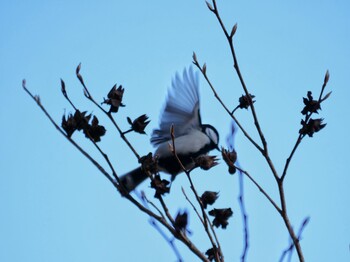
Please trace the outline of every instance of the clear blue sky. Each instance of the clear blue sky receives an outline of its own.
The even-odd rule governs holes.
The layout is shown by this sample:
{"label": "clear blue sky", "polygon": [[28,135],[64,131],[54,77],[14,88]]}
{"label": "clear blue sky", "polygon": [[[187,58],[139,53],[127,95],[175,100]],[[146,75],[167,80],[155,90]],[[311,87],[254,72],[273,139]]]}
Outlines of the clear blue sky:
{"label": "clear blue sky", "polygon": [[[58,133],[32,101],[21,89],[21,80],[26,77],[28,89],[40,96],[42,102],[60,124],[62,113],[73,111],[60,94],[60,78],[64,78],[69,93],[77,105],[98,115],[102,123],[106,123],[107,135],[99,145],[109,154],[119,175],[135,167],[136,160],[101,112],[84,98],[75,74],[75,67],[82,61],[82,73],[93,95],[101,102],[115,82],[125,87],[124,103],[128,106],[121,109],[116,118],[122,128],[127,130],[126,116],[134,118],[144,113],[149,114],[151,121],[147,133],[157,126],[159,111],[163,104],[166,91],[175,72],[191,64],[192,51],[196,51],[199,61],[207,62],[208,74],[225,102],[233,109],[242,91],[232,67],[232,62],[225,39],[214,16],[208,11],[204,0],[154,1],[68,1],[5,1],[0,1],[0,90],[1,94],[0,113],[2,143],[0,151],[0,261],[175,261],[175,256],[159,234],[148,224],[148,218],[120,196],[104,177]],[[294,227],[298,228],[304,217],[311,216],[310,223],[304,231],[302,245],[307,261],[349,261],[350,229],[349,191],[350,185],[349,170],[346,165],[349,160],[349,109],[350,1],[259,1],[227,1],[218,2],[225,24],[230,27],[237,22],[238,26],[235,41],[240,66],[249,89],[256,97],[256,107],[276,168],[281,172],[286,159],[297,138],[301,116],[302,98],[309,89],[317,95],[323,82],[324,73],[329,69],[331,77],[326,91],[333,91],[331,98],[324,103],[320,116],[325,118],[326,128],[311,139],[305,139],[292,162],[286,181],[286,193],[290,217]],[[288,235],[281,219],[253,184],[246,181],[246,206],[249,217],[250,235],[250,247],[247,261],[277,261],[289,242]],[[242,248],[242,223],[238,203],[238,177],[228,175],[223,164],[207,172],[195,171],[193,177],[199,191],[208,190],[221,191],[216,207],[231,207],[235,213],[226,231],[217,230],[227,261],[238,261]],[[262,158],[246,140],[242,134],[238,134],[236,143],[241,165],[277,200],[277,190],[271,174]],[[190,210],[190,228],[193,232],[191,239],[204,251],[210,246],[205,237],[193,211],[181,193],[182,185],[190,196],[189,185],[185,177],[178,177],[167,199],[172,215],[180,208]],[[201,77],[202,111],[203,122],[213,124],[220,132],[222,146],[229,129],[230,120],[215,99],[205,81]],[[131,133],[128,137],[141,155],[153,150],[147,137]],[[241,111],[236,114],[253,137],[257,138],[249,111]],[[104,162],[91,145],[78,133],[72,137],[98,159]],[[195,261],[194,257],[181,243],[177,243],[185,261]],[[146,182],[142,187],[152,200],[152,193]]]}

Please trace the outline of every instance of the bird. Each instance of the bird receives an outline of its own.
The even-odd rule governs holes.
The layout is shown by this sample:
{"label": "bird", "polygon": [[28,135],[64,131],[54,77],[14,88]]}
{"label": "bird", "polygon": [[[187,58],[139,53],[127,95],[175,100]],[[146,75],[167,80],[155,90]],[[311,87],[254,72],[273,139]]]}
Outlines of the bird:
{"label": "bird", "polygon": [[[200,110],[199,79],[198,72],[194,72],[192,66],[184,69],[182,76],[177,72],[172,80],[171,86],[168,89],[166,100],[159,118],[159,127],[153,130],[150,140],[150,143],[156,148],[153,155],[158,161],[158,170],[171,175],[171,181],[173,181],[177,175],[183,171],[183,169],[174,155],[169,145],[173,145],[170,130],[173,125],[174,142],[176,153],[186,170],[190,170],[196,166],[194,159],[200,156],[208,154],[211,150],[215,149],[219,150],[219,133],[212,125],[206,124],[202,124]],[[120,177],[120,182],[128,192],[132,191],[140,184],[149,177],[142,169],[142,167],[138,167]]]}

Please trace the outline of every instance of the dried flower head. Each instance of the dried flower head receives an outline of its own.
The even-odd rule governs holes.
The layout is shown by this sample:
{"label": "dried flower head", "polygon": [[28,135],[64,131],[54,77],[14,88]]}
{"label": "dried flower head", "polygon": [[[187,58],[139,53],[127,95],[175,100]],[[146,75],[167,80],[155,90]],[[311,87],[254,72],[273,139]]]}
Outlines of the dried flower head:
{"label": "dried flower head", "polygon": [[88,127],[88,122],[90,121],[91,115],[86,115],[87,111],[81,112],[77,109],[74,114],[75,115],[69,114],[67,118],[67,120],[65,115],[63,115],[62,120],[61,126],[65,131],[68,137],[71,137],[73,133],[74,133],[77,129],[78,131],[83,130]]}
{"label": "dried flower head", "polygon": [[242,109],[244,109],[242,108],[248,109],[255,101],[252,99],[255,98],[255,96],[250,94],[248,95],[242,95],[239,99],[239,105],[238,107]]}
{"label": "dried flower head", "polygon": [[[212,261],[215,260],[215,256],[216,257],[219,250],[217,248],[213,249],[215,248],[211,248],[207,250],[205,254],[206,255],[207,255],[208,260]],[[222,258],[220,256],[220,262]]]}
{"label": "dried flower head", "polygon": [[76,125],[76,123],[72,114],[69,114],[67,118],[67,120],[65,115],[63,115],[62,120],[61,126],[65,131],[68,137],[71,137],[73,133],[77,130]]}
{"label": "dried flower head", "polygon": [[218,160],[216,156],[202,155],[195,159],[195,162],[196,166],[197,166],[204,170],[208,170],[213,167],[217,165],[218,165],[217,159]]}
{"label": "dried flower head", "polygon": [[83,130],[86,137],[91,138],[94,142],[98,142],[101,141],[101,137],[106,134],[106,129],[103,127],[105,126],[99,125],[99,123],[98,119],[95,115],[92,120],[91,125],[89,125]]}
{"label": "dried flower head", "polygon": [[174,226],[177,231],[179,231],[186,232],[186,228],[188,223],[188,215],[187,211],[185,211],[182,213],[179,211],[176,216],[174,223]]}
{"label": "dried flower head", "polygon": [[321,109],[319,101],[313,99],[312,93],[313,92],[309,91],[307,93],[307,98],[304,97],[303,100],[305,106],[301,112],[304,116],[305,115],[308,113],[318,113],[318,110]]}
{"label": "dried flower head", "polygon": [[144,114],[140,116],[133,121],[128,117],[127,118],[128,123],[131,125],[131,129],[136,132],[142,134],[146,134],[144,130],[145,130],[146,126],[150,123],[150,119],[149,121],[148,118],[146,114]]}
{"label": "dried flower head", "polygon": [[299,131],[299,133],[303,135],[307,135],[310,137],[312,137],[314,133],[319,131],[325,127],[327,125],[322,123],[323,122],[323,118],[315,119],[310,118],[308,122],[305,122],[305,120],[302,120],[301,123],[302,127]]}
{"label": "dried flower head", "polygon": [[218,197],[218,192],[210,191],[205,191],[200,198],[200,199],[202,203],[204,208],[207,208],[207,205],[211,205],[214,204]]}
{"label": "dried flower head", "polygon": [[62,122],[61,126],[65,131],[68,137],[71,137],[73,133],[77,130],[79,131],[83,130],[84,133],[86,137],[91,138],[94,142],[98,142],[100,141],[102,136],[106,133],[106,129],[103,126],[99,125],[99,122],[96,116],[94,116],[90,125],[89,122],[90,121],[92,114],[86,115],[87,111],[81,112],[77,109],[74,114],[75,115],[69,114],[67,120],[65,116],[65,114],[62,118]]}
{"label": "dried flower head", "polygon": [[209,211],[209,215],[214,216],[213,225],[217,227],[221,227],[220,226],[224,229],[226,228],[229,223],[228,222],[229,216],[230,218],[233,214],[233,210],[232,212],[231,208],[217,209],[214,208],[213,210]]}
{"label": "dried flower head", "polygon": [[157,157],[153,157],[152,153],[151,152],[144,156],[142,156],[139,160],[140,165],[141,163],[141,167],[144,172],[150,172],[150,174],[156,174],[158,171],[158,161]]}
{"label": "dried flower head", "polygon": [[103,100],[105,101],[103,103],[110,105],[110,109],[109,112],[111,113],[118,112],[119,108],[119,107],[123,107],[125,106],[122,102],[123,95],[124,93],[124,89],[120,84],[118,88],[117,89],[117,85],[114,85],[110,91],[107,96],[108,98]]}
{"label": "dried flower head", "polygon": [[235,150],[234,149],[231,151],[227,150],[222,147],[221,151],[224,162],[225,161],[229,168],[229,170],[228,170],[230,174],[234,174],[236,171],[235,163],[237,159],[237,154]]}
{"label": "dried flower head", "polygon": [[89,124],[88,124],[90,120],[92,115],[91,114],[87,115],[86,116],[87,111],[85,111],[81,113],[80,113],[79,109],[78,111],[77,109],[74,115],[74,118],[76,122],[78,132],[79,131],[83,130],[88,127]]}
{"label": "dried flower head", "polygon": [[151,188],[154,188],[156,192],[155,193],[154,197],[157,198],[161,197],[160,196],[170,192],[170,188],[168,185],[171,183],[168,181],[163,179],[163,181],[158,174],[152,179],[151,184]]}

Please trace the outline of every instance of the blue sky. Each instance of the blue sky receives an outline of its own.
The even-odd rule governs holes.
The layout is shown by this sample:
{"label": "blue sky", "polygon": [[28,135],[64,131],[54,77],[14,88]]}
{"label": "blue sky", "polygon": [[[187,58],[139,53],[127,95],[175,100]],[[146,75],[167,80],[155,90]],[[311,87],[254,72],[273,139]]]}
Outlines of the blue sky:
{"label": "blue sky", "polygon": [[[2,145],[0,151],[0,204],[2,211],[0,218],[0,261],[175,261],[175,256],[160,235],[148,224],[148,218],[120,196],[104,177],[75,149],[58,133],[32,101],[21,89],[21,80],[26,77],[28,88],[35,94],[39,94],[43,104],[59,123],[64,112],[73,112],[60,93],[60,77],[65,80],[68,92],[79,108],[93,112],[106,127],[107,133],[100,145],[109,154],[118,174],[123,174],[136,166],[136,159],[101,112],[83,97],[81,88],[75,76],[75,67],[82,62],[81,72],[91,92],[101,102],[115,82],[125,87],[124,101],[126,106],[114,117],[123,129],[129,128],[125,117],[134,118],[145,113],[151,118],[147,133],[157,126],[159,112],[174,73],[191,64],[193,50],[197,53],[198,60],[207,63],[207,72],[225,103],[233,109],[243,91],[233,70],[227,43],[215,18],[207,9],[204,1],[101,1],[97,4],[93,1],[13,1],[0,2],[0,90],[2,98],[0,112]],[[242,72],[250,92],[256,96],[256,109],[276,167],[280,173],[297,137],[301,118],[302,98],[309,89],[317,96],[322,84],[325,71],[329,69],[331,77],[326,91],[333,91],[331,98],[324,103],[320,116],[325,118],[326,128],[303,142],[291,164],[286,180],[286,192],[289,215],[294,227],[298,228],[305,217],[310,215],[311,219],[303,234],[302,246],[307,261],[349,261],[350,227],[349,195],[350,177],[346,163],[349,159],[348,117],[350,37],[349,1],[294,1],[289,3],[274,1],[227,1],[217,1],[224,22],[229,28],[237,22],[238,28],[235,38],[236,49]],[[249,216],[250,242],[248,261],[277,261],[289,242],[287,232],[280,217],[253,184],[245,180],[246,207]],[[238,176],[229,176],[223,164],[207,172],[196,170],[192,175],[199,191],[210,190],[221,192],[216,207],[231,207],[235,213],[227,230],[217,230],[227,261],[238,261],[242,248],[242,224],[238,202]],[[271,173],[261,157],[240,133],[235,140],[241,165],[277,200],[278,192]],[[181,193],[182,186],[190,196],[189,184],[184,176],[179,176],[173,185],[171,194],[165,198],[174,216],[179,208],[190,211],[191,238],[204,252],[209,246],[193,211]],[[230,120],[217,102],[205,81],[201,78],[201,109],[203,122],[214,124],[221,136],[221,144],[225,146],[225,137],[229,130]],[[152,151],[148,136],[129,133],[128,137],[141,155]],[[249,111],[239,111],[237,116],[254,138],[258,138]],[[77,133],[72,137],[108,168],[92,145]],[[194,256],[180,243],[176,243],[185,261],[195,261]],[[152,193],[146,182],[141,187],[152,200]]]}

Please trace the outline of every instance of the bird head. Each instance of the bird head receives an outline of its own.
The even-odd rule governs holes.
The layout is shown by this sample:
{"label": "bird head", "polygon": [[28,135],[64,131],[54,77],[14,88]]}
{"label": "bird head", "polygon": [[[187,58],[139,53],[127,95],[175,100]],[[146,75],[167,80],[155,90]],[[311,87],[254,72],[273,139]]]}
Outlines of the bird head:
{"label": "bird head", "polygon": [[209,138],[211,142],[212,149],[215,149],[220,150],[218,146],[219,142],[219,134],[218,132],[213,126],[209,125],[202,125],[202,130]]}

